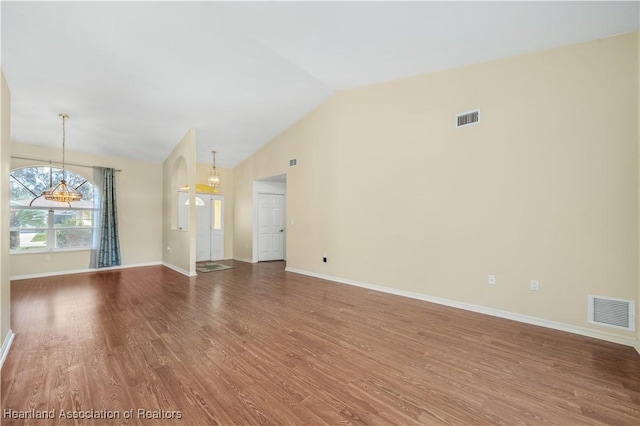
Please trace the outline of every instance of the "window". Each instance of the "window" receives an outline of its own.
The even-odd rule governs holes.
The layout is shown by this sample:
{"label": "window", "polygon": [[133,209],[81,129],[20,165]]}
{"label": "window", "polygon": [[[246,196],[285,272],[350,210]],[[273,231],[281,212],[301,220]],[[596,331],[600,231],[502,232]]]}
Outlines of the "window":
{"label": "window", "polygon": [[214,201],[214,230],[218,230],[222,229],[221,220],[222,211],[221,210],[222,205],[222,201],[218,199],[217,199],[215,200]]}
{"label": "window", "polygon": [[95,220],[99,210],[96,206],[98,196],[95,185],[79,175],[69,171],[64,172],[67,184],[82,193],[83,199],[71,204],[49,201],[42,197],[41,193],[62,179],[62,169],[45,166],[18,168],[12,171],[10,181],[10,249],[13,253],[72,249],[91,248],[92,244]]}

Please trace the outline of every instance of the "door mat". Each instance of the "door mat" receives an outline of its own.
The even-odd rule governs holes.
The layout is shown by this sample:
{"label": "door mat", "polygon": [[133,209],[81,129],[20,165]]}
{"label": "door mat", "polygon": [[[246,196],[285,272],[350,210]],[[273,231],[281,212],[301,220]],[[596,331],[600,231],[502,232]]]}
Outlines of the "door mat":
{"label": "door mat", "polygon": [[222,270],[231,269],[234,267],[218,263],[212,262],[205,262],[207,263],[197,264],[195,269],[199,272],[210,272]]}

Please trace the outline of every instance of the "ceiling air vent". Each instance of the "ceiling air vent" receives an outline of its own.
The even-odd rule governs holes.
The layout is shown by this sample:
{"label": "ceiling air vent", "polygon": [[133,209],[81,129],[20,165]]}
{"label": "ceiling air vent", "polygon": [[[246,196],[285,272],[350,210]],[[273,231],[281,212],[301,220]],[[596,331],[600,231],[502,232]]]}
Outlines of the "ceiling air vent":
{"label": "ceiling air vent", "polygon": [[456,127],[462,127],[470,125],[476,124],[480,121],[480,117],[479,110],[470,111],[456,115]]}
{"label": "ceiling air vent", "polygon": [[588,320],[590,323],[618,328],[633,331],[635,330],[635,300],[616,299],[607,297],[589,295],[588,300]]}

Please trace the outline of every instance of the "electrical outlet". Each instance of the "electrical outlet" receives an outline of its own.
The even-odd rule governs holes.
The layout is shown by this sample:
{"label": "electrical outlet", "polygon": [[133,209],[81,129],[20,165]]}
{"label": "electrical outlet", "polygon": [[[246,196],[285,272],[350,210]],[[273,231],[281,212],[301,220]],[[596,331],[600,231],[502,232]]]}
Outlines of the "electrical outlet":
{"label": "electrical outlet", "polygon": [[493,285],[497,284],[496,283],[496,276],[494,275],[489,275],[488,278],[488,284]]}
{"label": "electrical outlet", "polygon": [[539,281],[535,280],[531,280],[530,285],[531,292],[532,291],[539,291]]}
{"label": "electrical outlet", "polygon": [[323,262],[326,263],[328,262],[328,259],[327,254],[324,254],[323,257]]}

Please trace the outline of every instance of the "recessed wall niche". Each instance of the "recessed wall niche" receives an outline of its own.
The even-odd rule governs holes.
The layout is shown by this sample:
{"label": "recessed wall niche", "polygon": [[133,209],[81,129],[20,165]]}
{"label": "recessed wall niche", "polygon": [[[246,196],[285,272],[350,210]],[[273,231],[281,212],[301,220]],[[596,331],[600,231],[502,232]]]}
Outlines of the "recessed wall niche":
{"label": "recessed wall niche", "polygon": [[188,180],[187,175],[187,167],[186,160],[181,155],[174,161],[173,170],[171,178],[171,217],[172,219],[171,226],[173,230],[178,230],[185,231],[189,229],[189,221],[188,206],[185,207],[184,192],[181,193],[180,188],[187,184]]}

